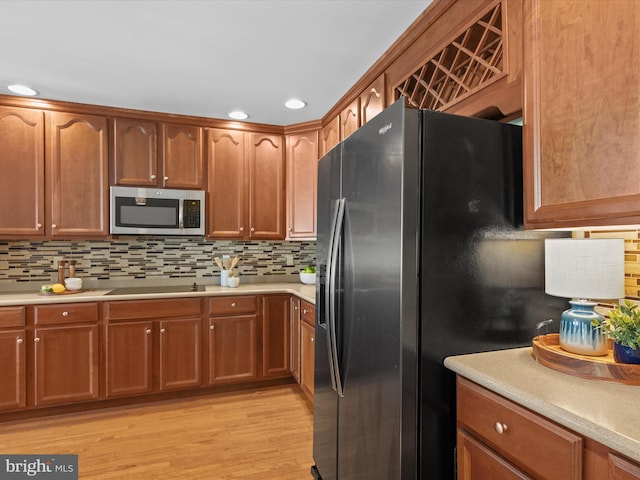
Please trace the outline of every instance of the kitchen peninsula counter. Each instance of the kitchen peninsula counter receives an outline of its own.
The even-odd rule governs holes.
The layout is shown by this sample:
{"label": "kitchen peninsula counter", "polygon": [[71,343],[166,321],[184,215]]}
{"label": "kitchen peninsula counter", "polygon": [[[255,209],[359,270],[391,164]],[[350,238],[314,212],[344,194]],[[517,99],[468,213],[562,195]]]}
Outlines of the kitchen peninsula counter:
{"label": "kitchen peninsula counter", "polygon": [[275,283],[253,283],[242,284],[235,288],[223,287],[216,285],[206,285],[205,290],[193,292],[152,293],[117,295],[106,295],[115,288],[95,288],[78,293],[66,294],[41,295],[36,292],[0,292],[0,306],[64,303],[99,301],[134,300],[172,298],[200,297],[238,295],[286,293],[295,295],[315,305],[315,285],[308,285],[300,283]]}
{"label": "kitchen peninsula counter", "polygon": [[585,379],[562,373],[538,364],[532,357],[532,348],[528,347],[500,351],[454,356],[444,359],[445,366],[456,373],[557,423],[594,440],[635,460],[640,462],[640,417],[638,410],[640,403],[640,386],[626,385],[614,382]]}

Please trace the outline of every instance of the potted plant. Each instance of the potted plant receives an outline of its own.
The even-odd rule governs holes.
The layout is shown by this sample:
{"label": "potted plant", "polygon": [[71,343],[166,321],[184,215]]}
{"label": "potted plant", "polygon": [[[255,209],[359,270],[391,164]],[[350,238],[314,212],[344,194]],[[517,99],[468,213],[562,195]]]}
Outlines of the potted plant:
{"label": "potted plant", "polygon": [[608,317],[602,323],[602,329],[614,342],[613,352],[616,362],[623,363],[627,363],[640,364],[640,311],[637,304],[633,303],[628,300],[624,300],[624,302],[611,310]]}

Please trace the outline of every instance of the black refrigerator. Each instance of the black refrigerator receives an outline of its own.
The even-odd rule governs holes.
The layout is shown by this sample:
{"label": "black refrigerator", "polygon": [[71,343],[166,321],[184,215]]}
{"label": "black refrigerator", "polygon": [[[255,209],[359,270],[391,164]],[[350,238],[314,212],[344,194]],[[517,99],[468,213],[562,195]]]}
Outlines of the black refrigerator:
{"label": "black refrigerator", "polygon": [[313,456],[312,476],[324,480],[450,480],[455,478],[455,376],[442,365],[446,356],[530,345],[538,323],[565,309],[566,301],[544,294],[544,237],[553,235],[522,230],[522,143],[520,126],[407,108],[400,99],[330,151],[319,161]]}

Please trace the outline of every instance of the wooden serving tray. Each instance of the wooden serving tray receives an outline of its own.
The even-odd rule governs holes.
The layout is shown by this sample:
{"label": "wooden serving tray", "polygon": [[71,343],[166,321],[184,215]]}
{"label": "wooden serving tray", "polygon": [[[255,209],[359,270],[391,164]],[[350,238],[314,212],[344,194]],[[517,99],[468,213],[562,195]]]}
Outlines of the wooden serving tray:
{"label": "wooden serving tray", "polygon": [[533,349],[532,356],[540,364],[555,370],[571,375],[589,379],[596,379],[617,382],[630,385],[640,385],[640,365],[619,363],[615,362],[611,349],[606,356],[594,357],[580,355],[565,351],[559,346],[559,334],[548,334],[535,337],[532,342]]}
{"label": "wooden serving tray", "polygon": [[38,292],[39,295],[44,296],[51,296],[68,295],[82,293],[93,290],[94,289],[81,289],[77,290],[65,290],[59,293],[50,293]]}

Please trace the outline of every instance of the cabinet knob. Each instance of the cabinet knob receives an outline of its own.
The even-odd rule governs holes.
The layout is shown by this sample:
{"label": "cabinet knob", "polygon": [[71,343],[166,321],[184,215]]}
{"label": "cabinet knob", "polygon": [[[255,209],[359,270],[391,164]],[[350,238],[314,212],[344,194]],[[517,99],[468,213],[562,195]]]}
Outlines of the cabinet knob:
{"label": "cabinet knob", "polygon": [[252,233],[255,232],[255,228],[252,227],[250,230]]}
{"label": "cabinet knob", "polygon": [[235,308],[236,307],[236,303],[234,302],[233,302],[230,304],[232,305],[230,306]]}
{"label": "cabinet knob", "polygon": [[56,229],[57,227],[57,225],[55,224],[53,224],[51,225],[52,229]]}
{"label": "cabinet knob", "polygon": [[150,177],[151,180],[155,180],[156,179],[156,175],[152,174]]}
{"label": "cabinet knob", "polygon": [[40,342],[40,338],[39,337],[35,337],[34,339],[34,343],[38,343]]}
{"label": "cabinet knob", "polygon": [[17,344],[21,344],[23,343],[23,339],[21,338],[17,338]]}
{"label": "cabinet knob", "polygon": [[314,342],[314,337],[311,337],[310,340],[312,342]]}
{"label": "cabinet knob", "polygon": [[508,430],[508,429],[507,425],[498,421],[496,423],[495,421],[494,428],[495,430],[498,434],[502,434]]}
{"label": "cabinet knob", "polygon": [[210,325],[209,328],[209,330],[214,330],[214,325]]}
{"label": "cabinet knob", "polygon": [[168,176],[164,176],[164,179],[165,181],[169,179],[169,177]]}
{"label": "cabinet knob", "polygon": [[307,309],[303,309],[303,314],[307,314],[308,312],[308,310]]}
{"label": "cabinet knob", "polygon": [[240,227],[239,231],[242,232],[243,232],[244,228],[242,227]]}
{"label": "cabinet knob", "polygon": [[67,311],[63,311],[62,314],[63,317],[67,317],[69,316],[69,312]]}
{"label": "cabinet knob", "polygon": [[145,331],[146,334],[151,334],[152,332],[153,331],[149,328],[148,327]]}
{"label": "cabinet knob", "polygon": [[38,230],[42,228],[42,224],[41,223],[37,223],[36,225],[36,229]]}
{"label": "cabinet knob", "polygon": [[163,328],[161,328],[160,331],[160,333],[165,333],[165,329]]}

